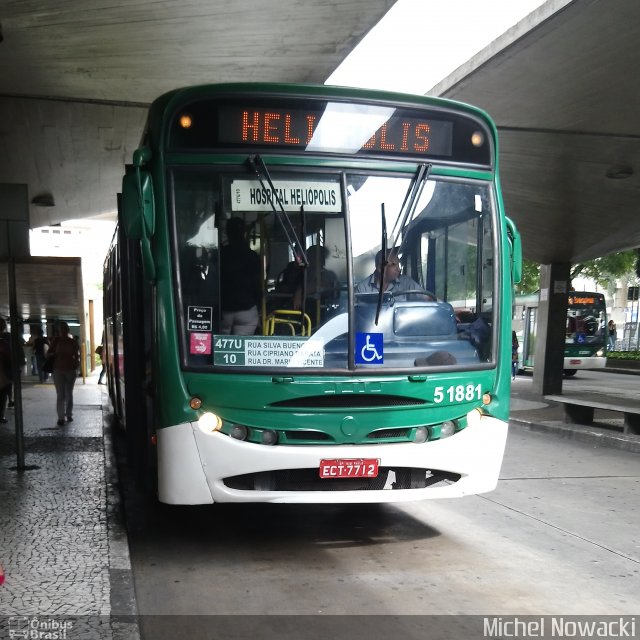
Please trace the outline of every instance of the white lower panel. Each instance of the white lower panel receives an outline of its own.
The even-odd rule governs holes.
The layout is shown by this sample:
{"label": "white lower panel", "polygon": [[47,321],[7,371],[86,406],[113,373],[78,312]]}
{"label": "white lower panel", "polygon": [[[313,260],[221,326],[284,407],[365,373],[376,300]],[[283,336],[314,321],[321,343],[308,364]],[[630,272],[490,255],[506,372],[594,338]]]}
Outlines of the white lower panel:
{"label": "white lower panel", "polygon": [[[449,498],[492,491],[497,483],[507,437],[507,423],[484,416],[479,425],[467,428],[450,438],[426,443],[379,444],[328,446],[266,446],[239,441],[217,432],[204,434],[194,422],[161,429],[158,438],[159,500],[173,504],[202,504],[214,502],[294,502],[317,503],[363,503],[396,502],[437,498]],[[378,458],[382,467],[413,467],[442,470],[462,475],[455,484],[420,489],[344,491],[250,491],[231,489],[224,485],[223,478],[253,473],[287,469],[318,468],[320,460],[326,458]]]}
{"label": "white lower panel", "polygon": [[597,356],[589,357],[577,356],[572,358],[566,357],[564,359],[564,369],[595,369],[604,368],[606,365],[606,357],[595,357]]}
{"label": "white lower panel", "polygon": [[203,463],[197,448],[194,431],[191,424],[187,423],[164,429],[159,430],[157,436],[158,470],[158,496],[160,501],[169,504],[205,504],[214,502],[203,468]]}

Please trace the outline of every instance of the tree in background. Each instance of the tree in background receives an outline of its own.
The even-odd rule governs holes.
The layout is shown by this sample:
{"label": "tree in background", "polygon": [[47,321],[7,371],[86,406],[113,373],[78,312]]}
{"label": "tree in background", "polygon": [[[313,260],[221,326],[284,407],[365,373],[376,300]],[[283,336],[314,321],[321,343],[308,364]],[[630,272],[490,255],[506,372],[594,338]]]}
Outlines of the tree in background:
{"label": "tree in background", "polygon": [[605,289],[612,295],[615,290],[615,280],[627,275],[632,279],[635,275],[638,259],[638,249],[626,251],[615,253],[588,261],[576,264],[571,269],[570,276],[572,280],[577,277],[589,278],[593,280],[601,287]]}
{"label": "tree in background", "polygon": [[[578,277],[592,279],[601,287],[607,290],[611,294],[615,293],[615,280],[628,275],[629,279],[640,277],[640,248],[611,254],[605,256],[573,265],[570,271],[571,282]],[[523,264],[523,274],[521,282],[516,287],[516,295],[522,295],[536,292],[539,288],[540,264],[524,259]]]}
{"label": "tree in background", "polygon": [[530,260],[524,259],[523,264],[522,277],[520,282],[515,285],[515,295],[524,295],[534,293],[539,290],[540,266],[539,264]]}

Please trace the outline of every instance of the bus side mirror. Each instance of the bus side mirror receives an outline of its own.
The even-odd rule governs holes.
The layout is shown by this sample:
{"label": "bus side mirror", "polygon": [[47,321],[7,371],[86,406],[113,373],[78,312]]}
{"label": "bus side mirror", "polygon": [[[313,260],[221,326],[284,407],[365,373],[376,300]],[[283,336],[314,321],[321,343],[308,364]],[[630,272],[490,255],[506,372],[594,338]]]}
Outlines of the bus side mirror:
{"label": "bus side mirror", "polygon": [[150,159],[150,151],[144,147],[134,151],[133,162],[133,167],[129,167],[123,179],[122,194],[122,203],[123,223],[125,234],[132,239],[140,239],[152,237],[155,231],[155,215],[153,191],[153,184],[150,173],[141,167]]}
{"label": "bus side mirror", "polygon": [[128,167],[123,179],[122,190],[122,216],[121,221],[126,236],[133,240],[139,240],[145,277],[148,281],[153,282],[155,278],[155,268],[152,255],[150,239],[155,231],[155,216],[153,186],[151,175],[147,170],[142,169],[142,165],[150,159],[151,155],[149,148],[143,147],[134,152],[132,167]]}
{"label": "bus side mirror", "polygon": [[520,235],[514,223],[510,218],[506,217],[507,231],[510,246],[512,278],[514,284],[520,282],[522,277],[522,247]]}

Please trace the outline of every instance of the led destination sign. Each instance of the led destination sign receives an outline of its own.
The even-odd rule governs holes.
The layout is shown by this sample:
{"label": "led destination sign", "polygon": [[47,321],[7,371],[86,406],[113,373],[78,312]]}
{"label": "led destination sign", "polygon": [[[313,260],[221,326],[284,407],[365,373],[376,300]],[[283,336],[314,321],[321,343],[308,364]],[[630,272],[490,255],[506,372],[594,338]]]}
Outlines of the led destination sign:
{"label": "led destination sign", "polygon": [[380,112],[342,111],[248,108],[243,109],[221,108],[219,114],[219,141],[228,143],[300,148],[341,153],[374,152],[450,156],[452,152],[452,123],[441,120],[392,115],[386,119],[382,108]]}
{"label": "led destination sign", "polygon": [[242,151],[249,154],[267,150],[294,153],[324,153],[357,156],[418,158],[422,160],[437,159],[448,162],[490,166],[492,150],[490,130],[480,120],[467,114],[422,106],[398,106],[330,101],[323,99],[261,97],[241,102],[237,99],[209,98],[190,103],[177,110],[173,116],[168,142],[169,151],[197,150],[202,151]]}
{"label": "led destination sign", "polygon": [[568,305],[592,305],[603,302],[603,298],[597,298],[593,296],[576,295],[568,297]]}

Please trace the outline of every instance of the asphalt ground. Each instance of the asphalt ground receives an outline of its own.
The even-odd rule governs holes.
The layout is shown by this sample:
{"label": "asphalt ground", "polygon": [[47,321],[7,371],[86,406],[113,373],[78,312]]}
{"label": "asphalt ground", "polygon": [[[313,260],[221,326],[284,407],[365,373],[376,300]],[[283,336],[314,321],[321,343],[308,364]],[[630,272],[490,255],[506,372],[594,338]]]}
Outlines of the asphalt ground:
{"label": "asphalt ground", "polygon": [[[0,630],[14,631],[0,637],[23,637],[14,633],[35,628],[56,630],[55,625],[66,625],[67,638],[107,638],[138,639],[139,632],[132,572],[113,442],[113,435],[106,387],[97,384],[97,372],[92,377],[77,381],[74,394],[74,421],[61,427],[56,425],[55,390],[52,383],[40,384],[31,376],[23,382],[23,410],[25,467],[17,469],[15,423],[15,409],[7,410],[8,423],[0,426],[0,562],[4,567],[6,579],[0,590]],[[566,424],[563,406],[534,393],[531,375],[518,375],[512,385],[511,428],[543,431],[598,446],[615,447],[640,454],[640,436],[623,434],[621,414],[597,410],[593,426]],[[637,402],[636,385],[628,385],[628,391],[617,391]]]}

